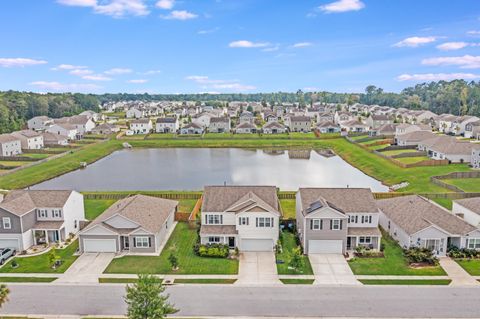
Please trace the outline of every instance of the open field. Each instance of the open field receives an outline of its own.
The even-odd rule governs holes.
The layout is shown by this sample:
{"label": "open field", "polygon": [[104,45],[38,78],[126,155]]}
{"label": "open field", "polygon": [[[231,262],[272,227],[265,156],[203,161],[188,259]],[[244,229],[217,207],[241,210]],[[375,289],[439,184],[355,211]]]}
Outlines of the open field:
{"label": "open field", "polygon": [[[167,274],[238,274],[238,260],[225,259],[221,258],[212,258],[200,257],[194,254],[193,247],[198,237],[196,229],[190,229],[187,223],[179,222],[165,246],[160,256],[126,256],[114,259],[106,269],[104,273],[122,273],[133,274],[144,273]],[[179,268],[176,272],[172,270],[168,257],[173,249],[177,250],[176,254],[179,262]]]}

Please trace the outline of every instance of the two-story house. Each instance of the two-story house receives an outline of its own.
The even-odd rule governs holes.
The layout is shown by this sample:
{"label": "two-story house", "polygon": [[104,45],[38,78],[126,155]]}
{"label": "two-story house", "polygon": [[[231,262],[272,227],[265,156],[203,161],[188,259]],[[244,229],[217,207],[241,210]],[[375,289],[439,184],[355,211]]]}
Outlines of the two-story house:
{"label": "two-story house", "polygon": [[46,130],[49,126],[53,125],[53,119],[50,118],[46,116],[37,116],[32,118],[27,121],[27,125],[28,129],[32,130],[41,131]]}
{"label": "two-story house", "polygon": [[289,128],[291,132],[310,132],[311,130],[311,123],[312,119],[310,117],[306,116],[291,116],[286,123]]}
{"label": "two-story house", "polygon": [[300,188],[296,195],[296,218],[298,234],[305,254],[322,253],[342,254],[359,246],[366,246],[372,249],[380,249],[381,234],[378,228],[379,212],[370,189],[364,188]]}
{"label": "two-story house", "polygon": [[385,115],[378,115],[372,114],[365,120],[365,124],[367,124],[371,129],[375,129],[378,128],[383,125],[388,124],[392,124],[393,122],[389,116]]}
{"label": "two-story house", "polygon": [[0,134],[0,156],[14,156],[22,153],[21,140],[13,136],[10,134]]}
{"label": "two-story house", "polygon": [[80,228],[79,222],[85,220],[84,209],[83,195],[75,191],[51,190],[15,190],[8,193],[0,204],[0,248],[12,248],[20,251],[25,250],[34,245],[46,244],[60,242],[64,241],[70,234],[74,234],[78,232]]}
{"label": "two-story house", "polygon": [[209,244],[218,243],[225,244],[232,248],[238,247],[239,251],[273,251],[279,237],[279,223],[280,213],[276,187],[272,186],[206,186],[203,195],[200,236],[202,244]]}
{"label": "two-story house", "polygon": [[135,134],[146,134],[150,133],[153,127],[152,121],[147,118],[143,118],[145,119],[135,119],[130,122],[130,130]]}
{"label": "two-story house", "polygon": [[44,143],[42,133],[40,132],[35,131],[31,130],[21,130],[23,131],[18,131],[11,133],[11,135],[20,140],[22,149],[41,149],[44,147]]}
{"label": "two-story house", "polygon": [[230,132],[231,128],[231,123],[229,118],[227,117],[212,117],[209,124],[208,128],[209,132],[214,133],[221,133]]}
{"label": "two-story house", "polygon": [[162,118],[158,118],[156,122],[156,132],[159,133],[176,133],[179,128],[179,122],[177,118],[175,117],[166,117]]}

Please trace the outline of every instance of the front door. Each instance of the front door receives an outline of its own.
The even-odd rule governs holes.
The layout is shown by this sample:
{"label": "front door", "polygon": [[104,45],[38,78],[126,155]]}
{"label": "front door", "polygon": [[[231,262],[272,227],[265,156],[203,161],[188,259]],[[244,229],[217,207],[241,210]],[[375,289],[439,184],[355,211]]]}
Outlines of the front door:
{"label": "front door", "polygon": [[234,248],[235,246],[235,237],[229,237],[228,241],[229,245],[229,248]]}
{"label": "front door", "polygon": [[351,244],[351,237],[347,237],[347,250],[348,250],[352,249]]}
{"label": "front door", "polygon": [[124,250],[129,250],[129,238],[128,236],[124,236],[123,239],[123,246]]}

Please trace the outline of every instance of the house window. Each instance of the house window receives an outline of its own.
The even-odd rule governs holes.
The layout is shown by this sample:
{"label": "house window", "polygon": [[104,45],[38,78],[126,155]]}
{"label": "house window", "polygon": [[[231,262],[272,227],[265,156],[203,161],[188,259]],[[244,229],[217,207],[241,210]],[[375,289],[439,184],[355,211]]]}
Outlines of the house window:
{"label": "house window", "polygon": [[362,244],[371,244],[371,237],[367,236],[360,236],[359,239],[359,243]]}
{"label": "house window", "polygon": [[315,219],[311,221],[311,229],[314,230],[318,230],[322,229],[322,220],[320,219]]}
{"label": "house window", "polygon": [[263,217],[257,217],[256,220],[256,227],[272,227],[275,225],[273,225],[274,223],[273,218]]}
{"label": "house window", "polygon": [[53,211],[53,217],[60,218],[61,216],[61,210],[55,209]]}
{"label": "house window", "polygon": [[239,217],[239,225],[249,225],[249,218],[247,217]]}
{"label": "house window", "polygon": [[223,215],[213,214],[208,214],[210,215],[206,215],[206,224],[222,224],[223,222]]}
{"label": "house window", "polygon": [[331,229],[334,230],[340,230],[341,228],[341,220],[339,219],[333,219],[331,222]]}
{"label": "house window", "polygon": [[469,238],[468,241],[468,248],[471,249],[480,249],[480,238]]}
{"label": "house window", "polygon": [[47,216],[47,210],[41,209],[39,210],[38,211],[37,216],[40,218],[46,218]]}
{"label": "house window", "polygon": [[9,217],[4,217],[2,218],[3,224],[3,228],[6,229],[11,229],[11,221]]}
{"label": "house window", "polygon": [[216,236],[211,236],[213,237],[208,237],[208,242],[211,243],[219,243],[220,241],[220,237]]}
{"label": "house window", "polygon": [[148,237],[135,237],[135,247],[140,248],[149,248],[150,246],[150,238]]}

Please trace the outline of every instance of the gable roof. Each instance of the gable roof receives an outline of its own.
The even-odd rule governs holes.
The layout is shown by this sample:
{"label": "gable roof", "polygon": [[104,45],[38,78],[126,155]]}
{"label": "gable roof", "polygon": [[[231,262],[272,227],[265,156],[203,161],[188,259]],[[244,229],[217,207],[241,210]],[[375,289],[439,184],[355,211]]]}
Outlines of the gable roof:
{"label": "gable roof", "polygon": [[13,136],[10,134],[0,134],[0,143],[7,143],[16,141],[20,141],[19,138],[17,138]]}
{"label": "gable roof", "polygon": [[412,195],[408,196],[404,196],[388,199],[377,200],[377,204],[381,211],[386,215],[396,224],[404,230],[407,234],[411,235],[428,227],[432,226],[436,226],[452,235],[465,235],[476,229],[465,221],[426,199],[417,195]]}
{"label": "gable roof", "polygon": [[456,203],[479,215],[480,215],[480,197],[475,197],[471,198],[467,198],[453,201]]}
{"label": "gable roof", "polygon": [[305,213],[312,204],[318,201],[334,209],[344,213],[378,213],[377,206],[370,189],[366,188],[300,188],[299,191],[301,199],[302,213]]}
{"label": "gable roof", "polygon": [[[253,202],[254,202],[272,209],[277,212],[279,211],[277,192],[276,186],[205,186],[203,197],[202,211],[209,212],[223,212],[229,210],[240,209],[251,206]],[[247,206],[240,208],[240,207],[243,202]]]}
{"label": "gable roof", "polygon": [[13,190],[8,193],[0,204],[0,208],[1,208],[19,216],[23,215],[37,208],[59,208],[63,207],[73,191],[69,190]]}
{"label": "gable roof", "polygon": [[86,227],[85,231],[99,224],[103,226],[118,232],[118,230],[104,222],[114,215],[118,215],[130,220],[140,225],[141,228],[153,233],[157,233],[162,227],[165,222],[178,205],[177,201],[142,195],[137,195],[125,198],[118,201],[112,205]]}

